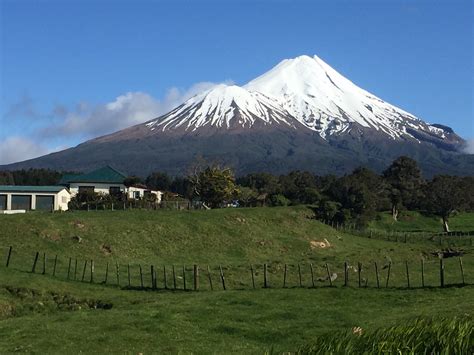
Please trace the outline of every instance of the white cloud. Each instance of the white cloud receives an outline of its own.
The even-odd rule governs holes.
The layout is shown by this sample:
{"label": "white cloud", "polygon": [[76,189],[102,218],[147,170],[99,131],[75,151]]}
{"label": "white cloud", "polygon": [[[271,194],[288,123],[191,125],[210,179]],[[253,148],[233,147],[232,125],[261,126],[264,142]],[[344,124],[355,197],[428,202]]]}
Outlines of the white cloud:
{"label": "white cloud", "polygon": [[471,138],[466,140],[466,145],[463,150],[465,153],[470,154],[474,154],[474,138]]}
{"label": "white cloud", "polygon": [[217,83],[207,82],[200,82],[185,90],[182,90],[174,87],[169,89],[163,99],[157,99],[146,93],[142,92],[129,92],[119,96],[112,101],[101,105],[92,106],[84,102],[78,104],[74,110],[68,111],[62,106],[53,111],[60,112],[63,118],[61,123],[42,129],[40,135],[44,137],[50,138],[58,135],[85,138],[91,138],[114,132],[128,127],[148,121],[168,112],[188,99],[196,94],[209,89],[218,84]]}
{"label": "white cloud", "polygon": [[[71,109],[59,104],[47,114],[42,114],[35,109],[34,101],[29,96],[25,95],[9,108],[4,117],[10,119],[21,118],[38,119],[42,124],[38,130],[26,136],[11,135],[0,141],[0,164],[8,164],[34,158],[55,151],[63,149],[75,142],[81,141],[107,134],[154,119],[168,112],[191,97],[203,91],[210,89],[220,83],[204,82],[199,82],[184,90],[174,87],[168,89],[164,98],[160,99],[154,97],[147,93],[141,92],[128,92],[117,97],[113,101],[95,106],[87,102],[79,102]],[[226,84],[232,84],[228,80]]]}
{"label": "white cloud", "polygon": [[25,137],[16,136],[12,136],[0,141],[0,164],[7,164],[21,161],[37,157],[48,153],[49,151],[46,147],[37,144],[33,141]]}

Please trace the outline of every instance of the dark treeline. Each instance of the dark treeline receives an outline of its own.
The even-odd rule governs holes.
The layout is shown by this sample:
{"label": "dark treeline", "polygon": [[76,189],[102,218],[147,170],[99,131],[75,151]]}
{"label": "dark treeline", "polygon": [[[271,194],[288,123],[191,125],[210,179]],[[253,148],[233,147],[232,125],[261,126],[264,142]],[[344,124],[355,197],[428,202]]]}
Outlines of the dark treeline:
{"label": "dark treeline", "polygon": [[176,193],[190,200],[199,200],[211,208],[226,206],[232,201],[243,207],[268,206],[279,206],[303,204],[312,204],[317,218],[325,221],[339,223],[352,223],[362,228],[381,211],[390,211],[395,222],[403,209],[416,210],[442,218],[445,230],[449,231],[448,218],[459,211],[474,211],[474,177],[463,177],[443,175],[436,176],[431,180],[424,179],[416,161],[407,157],[400,157],[393,162],[381,175],[366,168],[358,168],[351,173],[340,177],[332,175],[320,176],[304,171],[294,171],[284,175],[277,176],[267,173],[252,173],[234,179],[231,170],[214,167],[208,167],[190,176],[172,178],[163,173],[153,173],[147,177],[145,183],[150,187]]}
{"label": "dark treeline", "polygon": [[46,169],[35,169],[31,168],[26,170],[25,169],[12,171],[0,171],[0,185],[29,185],[33,186],[50,185],[57,185],[63,175],[71,172],[59,172],[54,170]]}
{"label": "dark treeline", "polygon": [[[439,175],[430,180],[424,179],[416,161],[407,157],[399,157],[380,175],[366,168],[359,168],[341,177],[333,175],[320,176],[304,171],[294,171],[284,175],[277,176],[267,173],[253,173],[235,178],[232,170],[204,164],[186,177],[173,177],[161,172],[154,172],[144,179],[136,177],[128,177],[129,182],[146,184],[149,188],[164,191],[163,200],[187,199],[192,205],[207,208],[216,208],[230,206],[250,207],[265,206],[280,206],[304,204],[311,205],[318,219],[329,222],[354,224],[362,228],[381,211],[390,211],[395,222],[403,209],[416,210],[427,214],[439,216],[443,221],[445,231],[449,231],[449,218],[454,214],[461,211],[474,211],[474,177],[470,176],[466,177]],[[62,174],[54,171],[43,169],[32,169],[0,173],[0,184],[50,185],[58,183]]]}

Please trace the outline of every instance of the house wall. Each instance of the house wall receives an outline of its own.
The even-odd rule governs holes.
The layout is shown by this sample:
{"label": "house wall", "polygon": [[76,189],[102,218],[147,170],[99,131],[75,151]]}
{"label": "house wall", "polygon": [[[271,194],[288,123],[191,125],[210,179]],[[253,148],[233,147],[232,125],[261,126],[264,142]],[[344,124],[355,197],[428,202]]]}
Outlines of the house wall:
{"label": "house wall", "polygon": [[126,189],[125,185],[121,184],[115,184],[95,183],[70,183],[70,185],[69,189],[72,197],[74,197],[79,191],[79,186],[95,187],[94,188],[94,192],[98,193],[109,194],[110,187],[119,187],[122,193],[126,193]]}

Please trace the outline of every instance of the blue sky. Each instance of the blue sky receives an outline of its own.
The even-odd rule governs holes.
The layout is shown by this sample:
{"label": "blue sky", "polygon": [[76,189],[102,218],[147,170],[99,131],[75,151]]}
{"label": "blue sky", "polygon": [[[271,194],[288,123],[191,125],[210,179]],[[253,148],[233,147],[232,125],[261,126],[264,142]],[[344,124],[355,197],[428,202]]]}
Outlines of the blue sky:
{"label": "blue sky", "polygon": [[471,0],[429,1],[406,0],[256,1],[149,1],[1,0],[0,78],[0,164],[17,161],[78,144],[84,140],[142,122],[167,111],[191,95],[216,83],[228,81],[243,84],[266,71],[283,59],[305,54],[316,54],[359,86],[429,122],[447,124],[465,138],[474,138],[473,82],[474,12]]}

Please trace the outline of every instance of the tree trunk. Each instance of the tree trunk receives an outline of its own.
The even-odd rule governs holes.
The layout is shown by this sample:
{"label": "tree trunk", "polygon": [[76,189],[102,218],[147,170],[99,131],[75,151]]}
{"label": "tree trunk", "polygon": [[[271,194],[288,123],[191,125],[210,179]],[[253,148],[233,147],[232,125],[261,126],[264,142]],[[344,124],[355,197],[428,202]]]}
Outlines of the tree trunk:
{"label": "tree trunk", "polygon": [[399,212],[396,205],[394,203],[392,206],[392,217],[394,221],[398,221],[398,214]]}
{"label": "tree trunk", "polygon": [[448,233],[449,231],[448,221],[447,218],[443,218],[443,225],[444,231]]}

